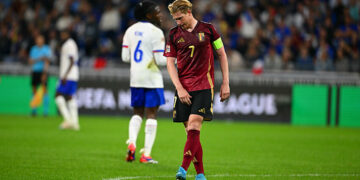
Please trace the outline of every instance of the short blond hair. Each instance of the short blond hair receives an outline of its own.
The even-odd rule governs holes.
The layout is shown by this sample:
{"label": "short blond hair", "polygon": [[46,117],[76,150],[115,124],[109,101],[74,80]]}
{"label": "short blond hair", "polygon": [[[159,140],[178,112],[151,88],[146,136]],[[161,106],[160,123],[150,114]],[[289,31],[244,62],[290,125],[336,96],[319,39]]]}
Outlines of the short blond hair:
{"label": "short blond hair", "polygon": [[180,12],[184,14],[185,14],[189,11],[188,10],[192,11],[192,3],[187,0],[175,0],[174,2],[168,5],[168,8],[171,14],[178,13],[176,12]]}

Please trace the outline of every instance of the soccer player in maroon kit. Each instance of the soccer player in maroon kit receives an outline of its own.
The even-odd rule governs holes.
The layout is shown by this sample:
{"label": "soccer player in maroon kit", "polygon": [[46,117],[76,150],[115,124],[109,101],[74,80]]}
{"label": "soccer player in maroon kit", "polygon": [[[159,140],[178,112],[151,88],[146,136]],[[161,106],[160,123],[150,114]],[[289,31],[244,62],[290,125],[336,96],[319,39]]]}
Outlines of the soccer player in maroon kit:
{"label": "soccer player in maroon kit", "polygon": [[[183,162],[176,175],[176,179],[182,180],[186,180],[186,172],[192,160],[197,172],[196,180],[202,180],[206,179],[204,175],[202,156],[203,152],[200,140],[200,131],[203,120],[208,121],[212,120],[213,111],[214,79],[214,68],[213,47],[219,57],[223,80],[220,91],[220,95],[221,101],[227,100],[230,94],[228,64],[227,57],[222,43],[221,38],[214,28],[211,24],[199,21],[194,18],[192,14],[192,4],[187,0],[176,0],[168,6],[170,12],[177,25],[170,31],[164,54],[167,58],[167,66],[169,74],[173,83],[176,88],[176,92],[174,100],[173,122],[183,122],[187,132],[187,140],[184,149]],[[177,70],[174,64],[177,58]]]}

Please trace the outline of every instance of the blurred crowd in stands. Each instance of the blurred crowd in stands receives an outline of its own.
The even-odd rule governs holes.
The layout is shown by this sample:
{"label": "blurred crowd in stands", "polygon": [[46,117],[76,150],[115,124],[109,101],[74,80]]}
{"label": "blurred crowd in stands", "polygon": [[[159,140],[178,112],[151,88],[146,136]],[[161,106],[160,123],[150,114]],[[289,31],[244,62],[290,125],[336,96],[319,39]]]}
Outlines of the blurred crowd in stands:
{"label": "blurred crowd in stands", "polygon": [[[194,16],[200,20],[212,23],[221,35],[226,48],[230,65],[230,70],[239,71],[252,68],[255,62],[263,64],[264,70],[292,70],[325,71],[360,72],[360,0],[192,0]],[[34,44],[34,37],[40,34],[45,35],[47,44],[52,48],[54,55],[53,65],[58,63],[56,59],[61,44],[59,34],[60,30],[69,29],[79,46],[82,66],[91,66],[99,60],[121,64],[121,47],[123,34],[128,26],[135,22],[132,10],[138,0],[0,0],[0,63],[27,63],[29,50]],[[175,24],[166,7],[173,0],[158,0],[162,11],[163,28],[165,35]]]}

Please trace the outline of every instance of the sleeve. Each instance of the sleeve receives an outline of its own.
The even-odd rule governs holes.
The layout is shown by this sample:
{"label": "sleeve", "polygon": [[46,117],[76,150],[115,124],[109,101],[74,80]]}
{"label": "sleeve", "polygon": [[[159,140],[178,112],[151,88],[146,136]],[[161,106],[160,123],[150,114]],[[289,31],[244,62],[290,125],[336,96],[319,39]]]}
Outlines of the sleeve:
{"label": "sleeve", "polygon": [[173,37],[174,35],[173,31],[170,31],[169,36],[167,40],[167,42],[165,48],[164,56],[167,57],[174,57],[176,58],[177,56],[176,51],[176,47],[173,42]]}
{"label": "sleeve", "polygon": [[157,65],[166,65],[166,58],[163,56],[165,44],[165,40],[163,32],[160,30],[159,30],[156,37],[153,39],[152,44],[153,49],[152,50],[153,55],[155,59]]}
{"label": "sleeve", "polygon": [[130,32],[126,31],[123,39],[122,49],[122,53],[121,54],[123,62],[130,62],[131,53],[129,47],[129,43],[130,43],[128,35],[129,33]]}
{"label": "sleeve", "polygon": [[222,46],[223,48],[223,44],[220,36],[217,32],[213,25],[210,24],[209,26],[210,34],[211,32],[210,38],[210,42],[211,40],[212,45],[216,50],[221,48]]}
{"label": "sleeve", "polygon": [[35,57],[35,49],[33,46],[30,50],[30,51],[29,55],[31,59],[34,59]]}

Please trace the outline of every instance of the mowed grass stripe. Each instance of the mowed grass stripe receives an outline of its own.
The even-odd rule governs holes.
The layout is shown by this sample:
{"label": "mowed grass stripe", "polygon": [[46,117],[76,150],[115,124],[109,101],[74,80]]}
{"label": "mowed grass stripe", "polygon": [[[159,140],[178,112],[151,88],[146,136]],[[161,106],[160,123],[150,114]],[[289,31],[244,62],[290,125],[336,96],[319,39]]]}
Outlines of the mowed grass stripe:
{"label": "mowed grass stripe", "polygon": [[[328,177],[326,178],[333,177],[360,177],[360,174],[292,174],[284,175],[264,174],[235,174],[231,175],[227,174],[220,174],[216,175],[207,175],[207,177],[228,177],[232,178],[241,177],[265,177],[269,178],[286,177]],[[172,178],[173,180],[174,176],[172,175],[173,176],[167,175],[169,176],[144,176],[124,177],[119,177],[115,178],[103,179],[104,180],[116,180],[135,179],[167,179]],[[192,177],[196,177],[193,175],[188,175],[187,178]]]}
{"label": "mowed grass stripe", "polygon": [[[128,117],[80,116],[81,128],[80,132],[66,131],[61,131],[57,128],[61,121],[61,117],[38,117],[34,118],[25,116],[0,115],[0,179],[105,179],[113,177],[148,177],[152,179],[175,179],[167,176],[175,173],[181,163],[183,147],[186,139],[183,125],[172,123],[170,119],[159,119],[157,137],[152,154],[153,158],[159,161],[159,165],[149,165],[141,164],[137,161],[132,163],[125,162],[126,142],[128,134]],[[328,175],[335,174],[342,175],[360,175],[360,129],[344,128],[310,127],[294,127],[289,125],[277,124],[235,123],[215,120],[204,124],[201,134],[202,145],[204,149],[204,167],[209,180],[214,179],[273,179],[263,175],[273,175],[278,179],[329,179],[325,176],[290,176],[311,174]],[[143,147],[144,139],[144,121],[137,142],[138,150]],[[358,176],[334,176],[330,179],[358,179]],[[195,172],[192,164],[189,169],[189,179],[193,179]],[[141,154],[136,153],[138,159]]]}

